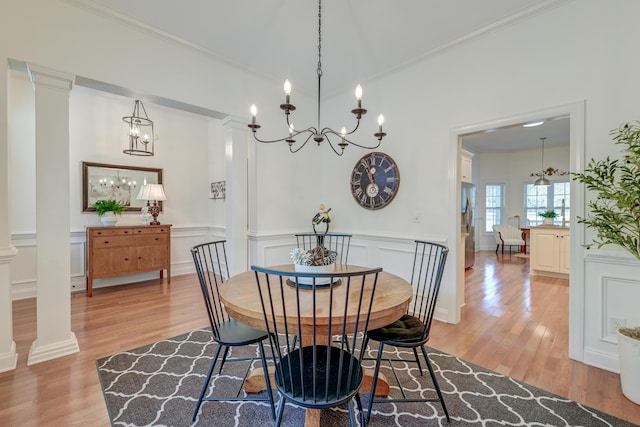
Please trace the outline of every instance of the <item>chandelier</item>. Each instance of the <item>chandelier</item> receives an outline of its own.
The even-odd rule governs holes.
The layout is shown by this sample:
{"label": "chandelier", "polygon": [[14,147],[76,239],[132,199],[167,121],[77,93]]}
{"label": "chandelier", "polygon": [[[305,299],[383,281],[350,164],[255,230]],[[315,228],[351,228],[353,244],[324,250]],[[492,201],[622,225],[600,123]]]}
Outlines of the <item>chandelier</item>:
{"label": "chandelier", "polygon": [[545,178],[544,161],[544,143],[546,139],[546,137],[541,137],[542,145],[542,164],[540,178],[535,181],[534,186],[547,186],[551,185],[549,180]]}
{"label": "chandelier", "polygon": [[[257,131],[261,126],[256,122],[257,110],[255,105],[251,106],[252,121],[248,126],[252,130],[255,140],[262,143],[273,143],[285,141],[288,143],[290,152],[295,153],[302,149],[312,138],[319,146],[325,139],[337,156],[342,156],[346,147],[350,144],[366,149],[374,149],[380,146],[382,139],[386,135],[381,128],[384,121],[383,115],[378,116],[378,131],[374,135],[378,141],[376,145],[372,146],[359,145],[346,137],[355,133],[359,126],[361,117],[368,112],[362,106],[362,87],[358,85],[355,92],[357,101],[357,107],[350,111],[357,117],[355,127],[347,133],[345,126],[338,132],[328,127],[321,128],[321,80],[322,76],[321,51],[322,34],[321,29],[321,17],[322,11],[321,0],[319,0],[318,13],[318,53],[317,76],[317,127],[310,127],[297,131],[290,119],[290,113],[297,108],[290,101],[291,91],[291,83],[287,79],[284,84],[285,102],[279,106],[284,111],[288,130],[288,136],[273,140],[262,140],[257,135]],[[304,138],[304,142],[296,144],[298,135]]]}
{"label": "chandelier", "polygon": [[[149,118],[141,100],[135,100],[134,109],[132,115],[123,117],[122,120],[128,124],[129,145],[127,149],[123,150],[125,154],[141,156],[154,156],[154,130],[153,123]],[[141,116],[140,109],[141,109],[145,117]]]}

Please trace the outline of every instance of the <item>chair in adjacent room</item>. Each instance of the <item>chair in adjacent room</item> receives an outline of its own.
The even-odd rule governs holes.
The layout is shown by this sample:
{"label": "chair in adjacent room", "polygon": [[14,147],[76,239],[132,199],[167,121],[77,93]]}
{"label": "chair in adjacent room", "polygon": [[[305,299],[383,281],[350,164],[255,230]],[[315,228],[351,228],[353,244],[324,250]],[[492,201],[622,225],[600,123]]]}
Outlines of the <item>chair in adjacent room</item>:
{"label": "chair in adjacent room", "polygon": [[504,246],[509,246],[509,250],[511,254],[511,247],[516,246],[521,247],[525,245],[525,241],[522,237],[522,231],[514,226],[509,224],[501,224],[497,225],[493,225],[494,236],[496,243],[496,254],[501,245],[502,247],[502,254],[504,254]]}
{"label": "chair in adjacent room", "polygon": [[[367,411],[366,422],[370,420],[372,410],[375,403],[406,402],[440,402],[448,423],[450,419],[444,399],[425,346],[429,339],[431,326],[448,252],[448,248],[440,244],[416,240],[414,258],[411,279],[414,295],[406,314],[398,320],[384,327],[366,332],[366,340],[378,342],[378,346],[372,385]],[[422,393],[408,396],[395,371],[394,362],[400,361],[405,365],[408,360],[391,357],[383,357],[385,346],[412,349],[421,375],[423,370],[418,357],[417,349],[420,348],[430,375],[437,397],[424,397]],[[375,396],[377,381],[383,361],[387,362],[398,383],[402,397],[379,398]],[[411,384],[414,389],[416,384]]]}
{"label": "chair in adjacent room", "polygon": [[322,246],[330,251],[334,251],[337,255],[336,260],[336,264],[348,264],[349,251],[352,235],[343,233],[328,233],[324,234],[306,233],[295,234],[297,246],[298,247],[305,250],[310,250],[318,246]]}
{"label": "chair in adjacent room", "polygon": [[[354,399],[359,412],[359,425],[364,426],[364,412],[359,393],[364,377],[361,361],[365,353],[365,341],[363,332],[367,329],[380,268],[372,269],[361,268],[350,272],[343,271],[334,273],[305,273],[281,271],[253,266],[255,272],[257,287],[265,319],[265,327],[268,332],[275,363],[274,383],[281,397],[277,409],[275,426],[279,426],[287,402],[309,409],[324,409],[347,404],[351,426],[355,426]],[[330,345],[334,335],[342,336],[338,344]],[[299,347],[292,344],[294,337],[301,337]]]}
{"label": "chair in adjacent room", "polygon": [[[195,421],[201,405],[203,401],[267,401],[270,405],[272,418],[275,418],[275,409],[273,401],[273,395],[270,385],[264,349],[264,341],[267,337],[267,333],[263,330],[258,330],[236,321],[228,316],[221,301],[219,293],[219,287],[229,276],[229,272],[225,247],[225,240],[219,240],[194,246],[191,251],[210,323],[213,339],[217,344],[216,350],[211,362],[210,367],[191,420]],[[245,380],[254,360],[261,360],[267,386],[267,396],[240,396],[240,389],[236,394],[226,393],[224,398],[207,394],[214,370],[220,355],[220,351],[224,349],[218,373],[221,373],[225,362],[244,362],[248,365],[245,375]],[[251,344],[257,344],[259,351],[259,358],[244,358],[240,357],[228,358],[229,349],[233,347],[246,346]]]}

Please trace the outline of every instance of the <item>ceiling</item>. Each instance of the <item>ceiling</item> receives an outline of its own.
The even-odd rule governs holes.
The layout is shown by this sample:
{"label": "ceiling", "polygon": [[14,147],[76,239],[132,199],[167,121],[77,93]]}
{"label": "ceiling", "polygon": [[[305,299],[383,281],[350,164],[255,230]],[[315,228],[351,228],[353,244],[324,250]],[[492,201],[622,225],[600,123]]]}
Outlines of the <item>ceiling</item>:
{"label": "ceiling", "polygon": [[[322,95],[327,96],[355,88],[360,82],[364,90],[363,98],[366,106],[367,82],[464,42],[543,12],[564,3],[569,0],[404,0],[400,2],[389,0],[325,0],[322,4]],[[310,0],[243,0],[223,1],[201,0],[66,0],[72,4],[89,9],[100,14],[191,46],[201,52],[251,72],[262,75],[279,84],[288,78],[293,84],[293,97],[297,89],[313,96],[317,90],[318,38],[318,2]],[[516,129],[504,130],[507,143],[522,139],[513,136]],[[472,144],[479,145],[489,137],[474,135]],[[495,145],[503,131],[494,132],[489,140]]]}

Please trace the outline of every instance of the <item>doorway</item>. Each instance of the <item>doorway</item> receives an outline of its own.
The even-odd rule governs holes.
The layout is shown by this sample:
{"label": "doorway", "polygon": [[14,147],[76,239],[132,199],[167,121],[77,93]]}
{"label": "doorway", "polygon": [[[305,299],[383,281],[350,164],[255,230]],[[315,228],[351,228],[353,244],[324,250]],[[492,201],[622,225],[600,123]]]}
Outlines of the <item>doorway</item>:
{"label": "doorway", "polygon": [[[456,167],[456,194],[451,223],[452,235],[457,236],[454,240],[455,253],[459,254],[464,252],[459,216],[459,201],[461,197],[461,180],[460,175],[463,144],[463,139],[468,135],[490,134],[499,129],[516,129],[524,124],[559,117],[568,117],[570,172],[582,171],[584,167],[584,118],[585,102],[581,101],[508,117],[456,128],[451,131],[451,151]],[[585,227],[574,220],[571,224],[571,267],[569,309],[569,357],[582,362],[583,356],[583,316],[584,310],[582,260],[583,229]],[[460,311],[464,303],[464,262],[458,261],[454,273],[456,286],[455,295],[449,308],[453,310],[450,317],[456,323],[460,321]],[[584,215],[584,196],[573,189],[575,183],[571,182],[570,204],[573,208],[571,214],[573,218]]]}

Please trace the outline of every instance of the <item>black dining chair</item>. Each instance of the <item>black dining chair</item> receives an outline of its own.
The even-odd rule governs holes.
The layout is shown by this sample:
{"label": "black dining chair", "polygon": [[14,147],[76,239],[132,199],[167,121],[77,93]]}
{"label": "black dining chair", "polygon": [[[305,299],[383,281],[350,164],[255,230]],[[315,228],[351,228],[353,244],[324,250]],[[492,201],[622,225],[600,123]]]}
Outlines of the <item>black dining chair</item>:
{"label": "black dining chair", "polygon": [[324,234],[320,233],[300,233],[295,234],[297,247],[306,250],[310,250],[318,246],[322,246],[330,251],[336,252],[336,264],[348,264],[349,251],[352,235],[344,233],[328,233]]}
{"label": "black dining chair", "polygon": [[[259,295],[262,304],[266,329],[268,333],[275,363],[274,383],[281,397],[278,405],[275,425],[280,427],[286,402],[310,409],[326,409],[347,403],[351,426],[355,426],[354,399],[359,412],[359,424],[363,427],[365,418],[359,392],[364,376],[361,362],[365,352],[365,341],[363,332],[367,329],[379,273],[382,269],[360,269],[354,272],[314,273],[287,272],[253,266]],[[331,345],[334,335],[341,335],[340,343]],[[301,337],[300,345],[291,344],[294,337]]]}
{"label": "black dining chair", "polygon": [[[218,240],[194,246],[191,251],[210,323],[213,339],[217,344],[216,351],[213,357],[192,418],[195,421],[201,405],[203,401],[268,401],[270,406],[272,418],[275,418],[275,408],[273,400],[273,393],[270,385],[264,349],[264,341],[267,337],[267,333],[263,330],[258,330],[236,321],[228,316],[221,301],[219,293],[219,287],[229,276],[229,272],[225,247],[225,240]],[[218,358],[222,349],[224,349],[218,373],[221,373],[225,362],[244,362],[248,364],[244,379],[246,378],[255,360],[260,360],[265,374],[267,396],[240,396],[241,389],[233,396],[229,395],[228,397],[206,396]],[[241,357],[227,358],[230,347],[246,346],[251,344],[257,344],[259,351],[259,358],[253,357]]]}
{"label": "black dining chair", "polygon": [[[444,411],[447,421],[450,422],[449,414],[425,346],[429,339],[430,329],[434,314],[448,252],[448,248],[440,244],[416,240],[411,282],[414,294],[406,314],[398,320],[384,327],[366,332],[366,342],[373,341],[378,342],[378,347],[372,386],[365,423],[369,422],[374,403],[382,402],[386,403],[407,402],[440,402]],[[437,397],[407,396],[396,372],[392,362],[402,361],[405,365],[408,360],[383,356],[385,346],[389,346],[412,349],[421,375],[423,370],[418,357],[417,348],[421,350],[431,377]],[[388,363],[398,383],[402,397],[379,398],[374,395],[383,358]]]}

